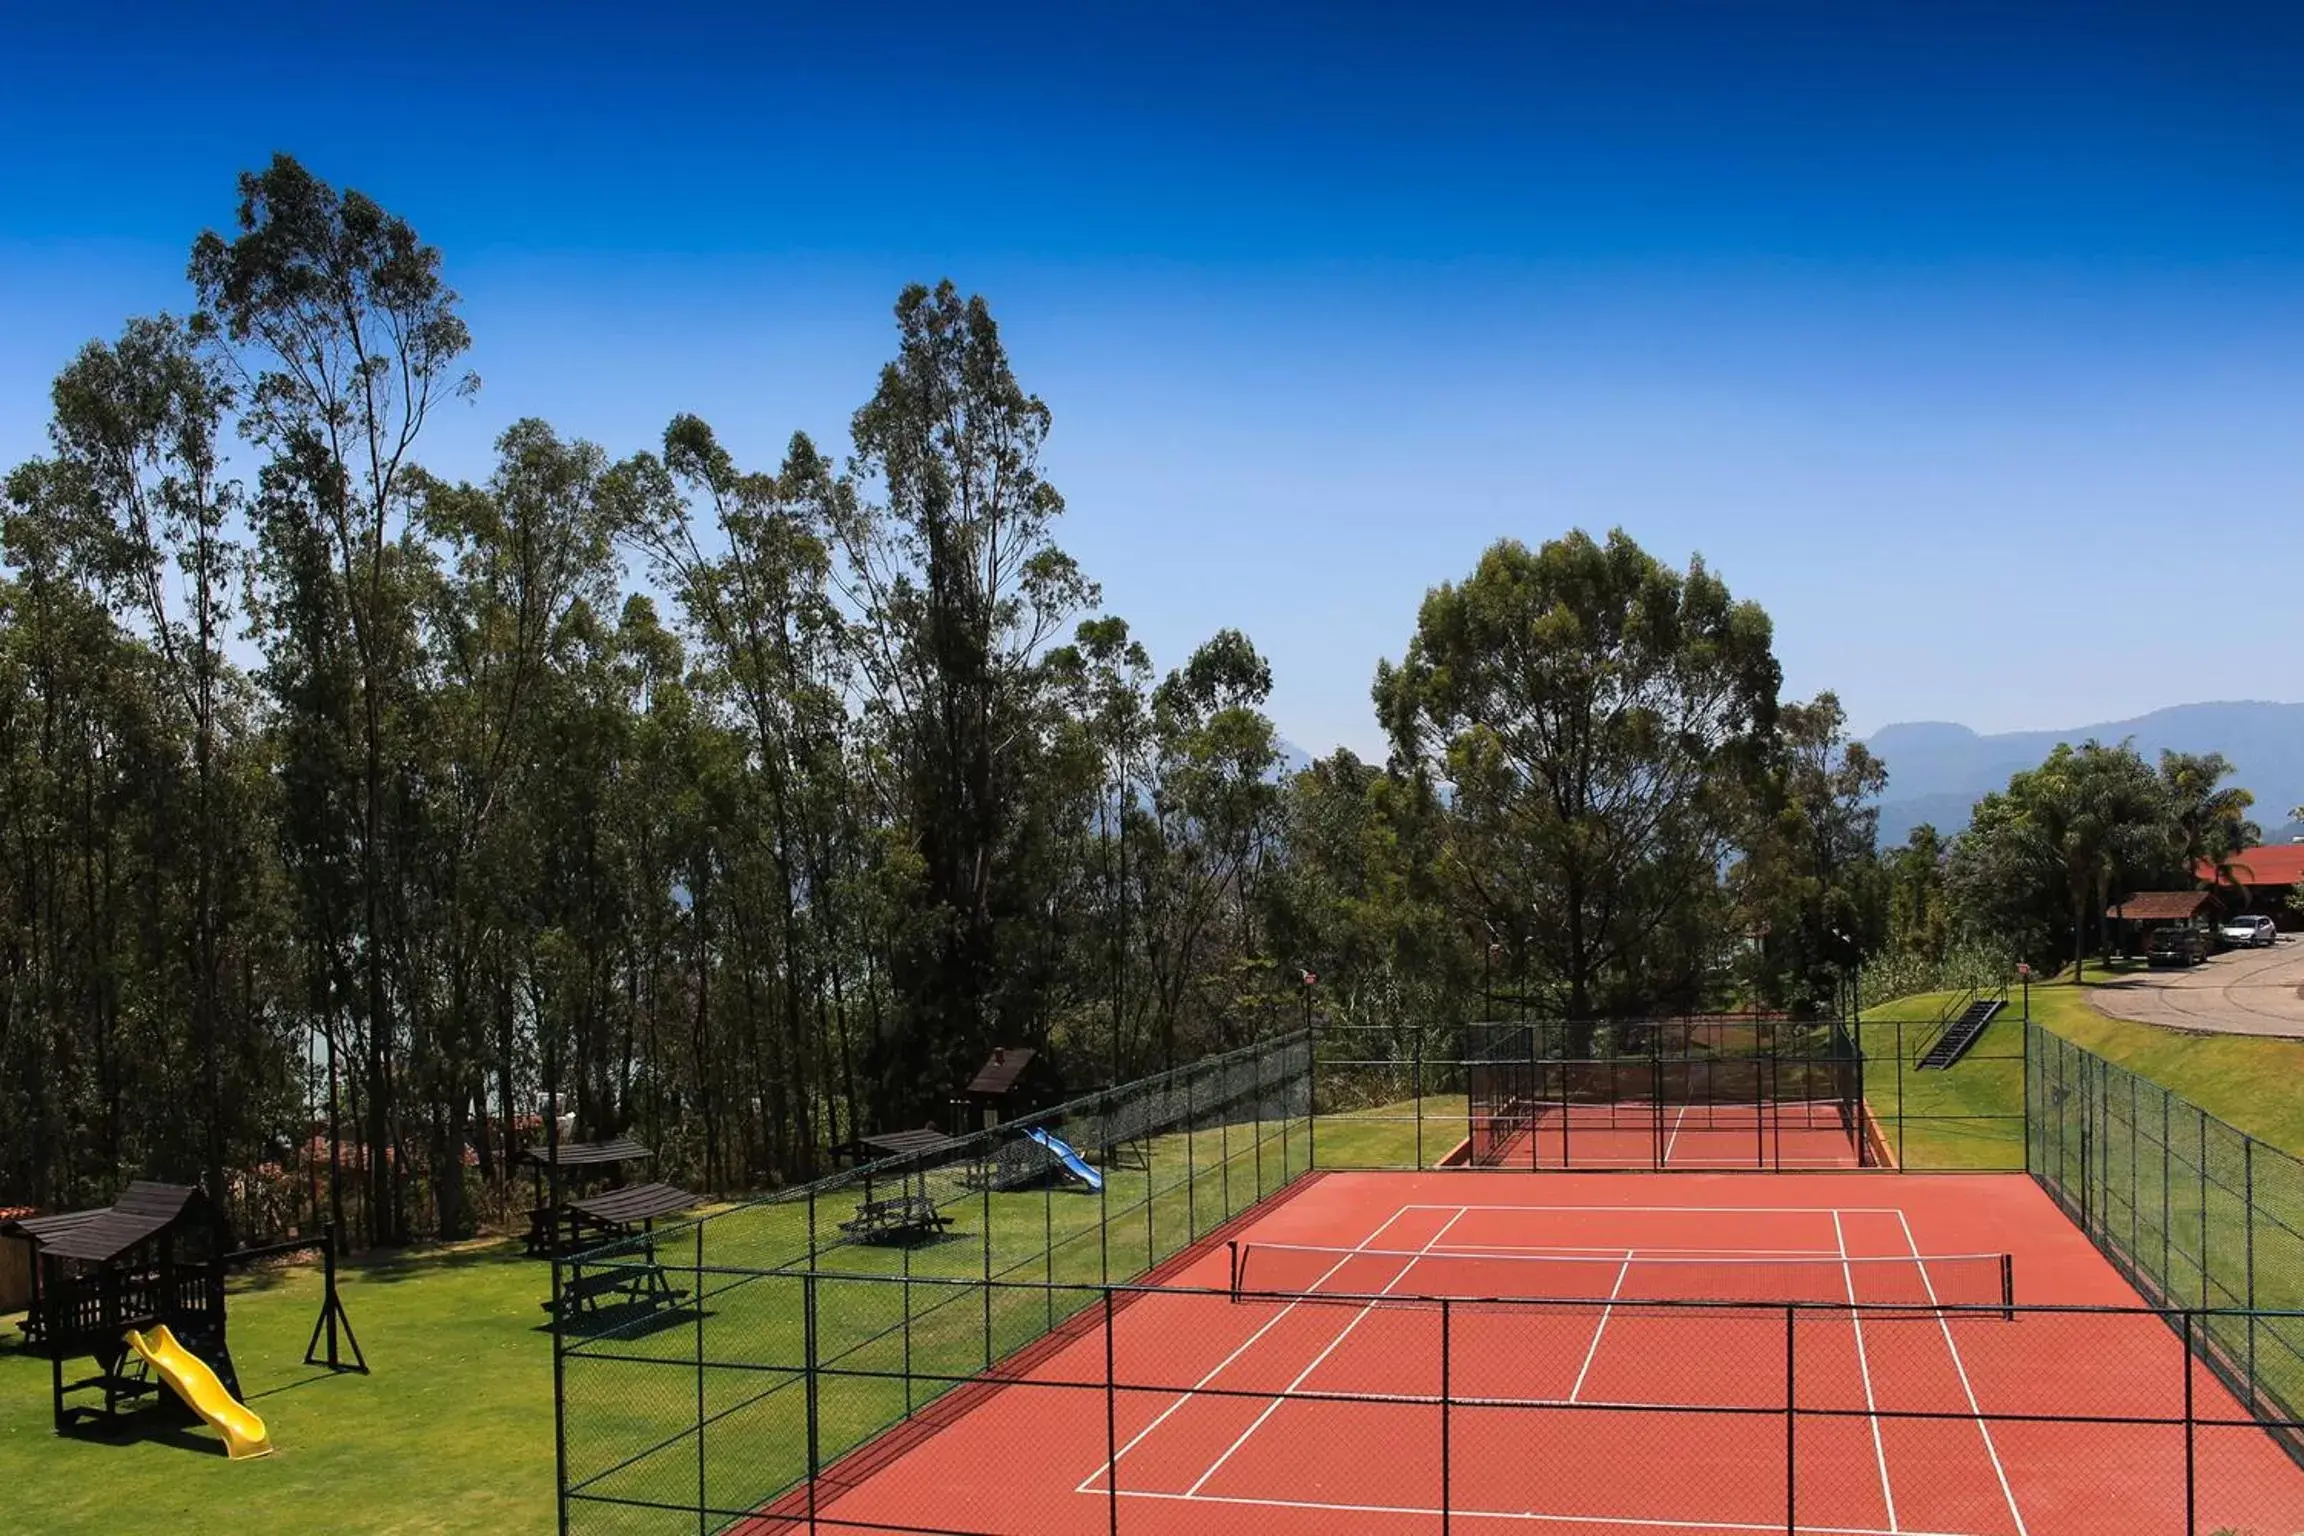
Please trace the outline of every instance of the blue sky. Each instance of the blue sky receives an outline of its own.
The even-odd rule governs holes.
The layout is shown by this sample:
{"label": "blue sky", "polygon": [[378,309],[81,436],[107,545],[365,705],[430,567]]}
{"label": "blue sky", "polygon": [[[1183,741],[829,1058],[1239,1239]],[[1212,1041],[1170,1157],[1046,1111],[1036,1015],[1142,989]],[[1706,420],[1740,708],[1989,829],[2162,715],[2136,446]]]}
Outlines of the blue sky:
{"label": "blue sky", "polygon": [[[652,445],[672,412],[699,411],[750,461],[771,462],[797,427],[835,444],[893,342],[887,308],[903,281],[948,276],[994,303],[1022,377],[1056,413],[1048,467],[1071,507],[1060,534],[1168,666],[1220,625],[1243,627],[1273,659],[1279,724],[1304,747],[1381,750],[1366,691],[1377,657],[1401,652],[1425,588],[1465,572],[1491,540],[1620,525],[1666,559],[1702,555],[1774,616],[1790,691],[1838,690],[1857,726],[1946,717],[1987,729],[2077,724],[2209,695],[2295,698],[2304,630],[2304,6],[1660,3],[1515,7],[587,7],[235,7],[229,25],[191,9],[90,4],[20,9],[0,59],[0,463],[39,450],[48,381],[77,345],[140,310],[184,306],[183,253],[197,230],[230,220],[234,174],[281,149],[387,203],[443,249],[475,334],[482,395],[438,424],[424,455],[439,470],[482,473],[494,433],[531,413],[621,452]],[[2268,660],[2238,673],[2209,664],[2245,646]]]}

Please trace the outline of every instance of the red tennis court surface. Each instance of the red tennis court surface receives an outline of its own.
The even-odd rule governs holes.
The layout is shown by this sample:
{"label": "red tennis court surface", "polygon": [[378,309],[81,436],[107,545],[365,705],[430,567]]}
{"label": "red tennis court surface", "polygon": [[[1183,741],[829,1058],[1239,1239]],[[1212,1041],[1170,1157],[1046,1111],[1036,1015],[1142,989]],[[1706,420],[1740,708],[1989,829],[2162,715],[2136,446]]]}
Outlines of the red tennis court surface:
{"label": "red tennis court surface", "polygon": [[1499,1168],[1632,1170],[1843,1169],[1862,1166],[1859,1132],[1848,1123],[1846,1107],[1837,1102],[1788,1102],[1761,1104],[1652,1104],[1624,1101],[1601,1104],[1514,1105],[1496,1117],[1489,1134],[1473,1140],[1485,1165]]}
{"label": "red tennis court surface", "polygon": [[[827,1471],[816,1492],[818,1524],[845,1532],[950,1529],[1035,1536],[1135,1533],[1431,1533],[1448,1530],[1599,1536],[1717,1536],[1788,1529],[1825,1536],[2042,1536],[2187,1530],[2186,1392],[2197,1421],[2191,1459],[2198,1533],[2229,1528],[2276,1536],[2304,1529],[2304,1475],[2159,1319],[2148,1314],[1827,1311],[1639,1305],[1730,1281],[1739,1266],[1672,1268],[1673,1260],[1740,1259],[1835,1277],[1848,1300],[1905,1306],[1934,1282],[1913,1256],[2012,1253],[2017,1303],[2139,1307],[2139,1298],[2026,1176],[1349,1174],[1321,1175],[1228,1236],[1251,1245],[1247,1283],[1256,1283],[1256,1243],[1349,1249],[1317,1289],[1393,1295],[1494,1283],[1500,1266],[1552,1255],[1607,1281],[1612,1304],[1429,1306],[1138,1293],[1084,1314],[1013,1367],[1015,1380],[963,1387],[905,1429]],[[1171,1286],[1225,1287],[1231,1255],[1212,1245],[1163,1278]],[[2048,1422],[2071,1415],[2180,1422]],[[1545,1293],[1534,1266],[1517,1294]]]}

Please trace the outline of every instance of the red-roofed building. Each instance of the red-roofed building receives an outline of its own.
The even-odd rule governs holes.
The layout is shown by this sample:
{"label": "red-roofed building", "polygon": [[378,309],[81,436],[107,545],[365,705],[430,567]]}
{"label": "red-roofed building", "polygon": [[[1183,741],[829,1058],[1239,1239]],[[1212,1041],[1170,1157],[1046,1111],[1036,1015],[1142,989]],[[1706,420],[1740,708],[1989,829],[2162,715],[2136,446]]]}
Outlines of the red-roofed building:
{"label": "red-roofed building", "polygon": [[2195,872],[2204,883],[2221,884],[2228,889],[2235,881],[2248,891],[2246,911],[2273,915],[2283,929],[2294,929],[2304,924],[2287,904],[2288,895],[2304,880],[2304,843],[2273,844],[2248,850],[2227,860],[2225,875],[2220,878],[2215,868],[2204,861]]}

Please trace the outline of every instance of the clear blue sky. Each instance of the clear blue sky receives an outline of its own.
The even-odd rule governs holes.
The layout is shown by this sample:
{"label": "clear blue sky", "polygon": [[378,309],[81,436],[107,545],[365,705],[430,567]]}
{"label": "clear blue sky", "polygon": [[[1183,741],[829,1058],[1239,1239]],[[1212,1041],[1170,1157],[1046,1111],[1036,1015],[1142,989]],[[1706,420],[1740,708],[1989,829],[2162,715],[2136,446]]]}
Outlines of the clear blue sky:
{"label": "clear blue sky", "polygon": [[[1280,726],[1302,746],[1381,750],[1366,692],[1378,656],[1399,654],[1428,585],[1464,573],[1489,541],[1619,525],[1674,562],[1698,551],[1775,617],[1790,690],[1838,689],[1859,729],[1924,717],[1994,728],[2071,725],[2205,696],[2304,697],[2304,6],[1609,2],[1538,7],[1016,7],[561,5],[509,20],[494,6],[16,7],[0,55],[0,463],[39,450],[48,380],[76,346],[140,310],[184,307],[183,254],[197,231],[231,219],[234,175],[280,149],[381,199],[443,248],[476,336],[482,395],[439,425],[425,456],[440,470],[481,473],[493,434],[529,413],[621,452],[652,445],[672,412],[700,411],[751,461],[771,462],[796,427],[836,444],[892,344],[887,307],[903,281],[948,276],[992,300],[1023,378],[1055,411],[1050,470],[1071,505],[1061,536],[1169,666],[1217,626],[1243,627],[1274,661]],[[2246,646],[2265,661],[2235,676],[2207,665]]]}

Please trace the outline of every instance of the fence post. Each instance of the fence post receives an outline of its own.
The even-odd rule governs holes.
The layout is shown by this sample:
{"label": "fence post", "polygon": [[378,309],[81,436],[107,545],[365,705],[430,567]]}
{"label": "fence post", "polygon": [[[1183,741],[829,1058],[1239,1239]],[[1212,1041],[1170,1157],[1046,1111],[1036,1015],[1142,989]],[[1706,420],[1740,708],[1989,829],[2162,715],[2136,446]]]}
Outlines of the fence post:
{"label": "fence post", "polygon": [[1197,1241],[1196,1151],[1195,1140],[1195,1122],[1192,1087],[1196,1069],[1187,1069],[1184,1079],[1185,1111],[1184,1120],[1184,1142],[1187,1179],[1187,1222],[1188,1244]]}
{"label": "fence post", "polygon": [[1256,1200],[1260,1201],[1264,1195],[1263,1162],[1262,1112],[1264,1086],[1262,1054],[1258,1051],[1252,1058],[1254,1081],[1254,1095],[1252,1101],[1252,1113],[1254,1125],[1254,1150],[1256,1177]]}
{"label": "fence post", "polygon": [[1318,1052],[1318,1026],[1316,1017],[1311,1012],[1308,998],[1306,1033],[1307,1067],[1307,1168],[1314,1171],[1318,1169],[1317,1146],[1318,1080],[1317,1074]]}
{"label": "fence post", "polygon": [[1451,1447],[1451,1370],[1452,1302],[1444,1296],[1441,1300],[1440,1420],[1441,1462],[1441,1536],[1450,1536],[1452,1512]]}
{"label": "fence post", "polygon": [[2184,1377],[2182,1397],[2183,1406],[2186,1532],[2197,1530],[2196,1505],[2196,1467],[2193,1344],[2195,1315],[2188,1311],[2183,1314]]}
{"label": "fence post", "polygon": [[1222,1066],[1219,1084],[1219,1101],[1220,1189],[1224,1219],[1229,1220],[1234,1213],[1230,1193],[1230,1173],[1229,1128],[1234,1102],[1232,1094],[1233,1076],[1231,1064],[1227,1062]]}
{"label": "fence post", "polygon": [[1108,1091],[1099,1098],[1099,1138],[1102,1146],[1104,1177],[1098,1185],[1099,1216],[1098,1221],[1100,1283],[1109,1285],[1109,1192],[1113,1167],[1110,1107],[1110,1095]]}
{"label": "fence post", "polygon": [[[564,1361],[565,1337],[561,1311],[563,1300],[563,1259],[556,1241],[551,1248],[552,1352],[556,1482],[555,1494],[557,1529],[565,1536],[568,1526],[565,1365]],[[38,1288],[43,1262],[35,1255],[31,1264],[35,1290],[33,1307],[36,1314],[41,1306]],[[61,1387],[62,1353],[51,1349],[52,1368]],[[332,1272],[334,1232],[330,1227],[328,1263]]]}
{"label": "fence post", "polygon": [[2133,1072],[2127,1074],[2130,1084],[2130,1109],[2127,1125],[2127,1138],[2130,1148],[2130,1162],[2127,1201],[2130,1217],[2130,1228],[2127,1249],[2132,1261],[2137,1251],[2139,1217],[2137,1195],[2138,1174],[2140,1170],[2140,1153],[2137,1134],[2139,1126],[2138,1103],[2138,1085],[2141,1079]]}
{"label": "fence post", "polygon": [[[1414,1166],[1420,1170],[1424,1168],[1423,1131],[1424,1118],[1423,1105],[1424,1074],[1423,1063],[1423,1026],[1421,1020],[1416,1023],[1412,1054],[1414,1121]],[[1443,1524],[1445,1529],[1446,1515],[1443,1511]]]}
{"label": "fence post", "polygon": [[1786,1526],[1787,1536],[1796,1536],[1796,1434],[1797,1418],[1796,1395],[1796,1333],[1797,1309],[1787,1304],[1785,1311],[1785,1393],[1786,1415],[1785,1464]]}
{"label": "fence post", "polygon": [[2253,1195],[2254,1137],[2243,1136],[2244,1177],[2245,1304],[2247,1311],[2247,1382],[2252,1402],[2257,1387],[2256,1364],[2257,1307],[2255,1272],[2255,1217]]}
{"label": "fence post", "polygon": [[[818,1529],[817,1487],[820,1468],[820,1354],[817,1273],[812,1269],[803,1273],[805,1391],[808,1480],[807,1506],[808,1528],[812,1533]],[[699,1451],[700,1470],[702,1462],[700,1440]],[[702,1512],[700,1508],[700,1530],[702,1526]]]}
{"label": "fence post", "polygon": [[1113,1292],[1106,1286],[1103,1295],[1105,1319],[1106,1415],[1108,1533],[1116,1536],[1119,1528],[1117,1474],[1116,1383]]}
{"label": "fence post", "polygon": [[914,1413],[914,1384],[912,1364],[912,1323],[913,1319],[910,1257],[911,1245],[907,1243],[900,1247],[901,1257],[902,1349],[903,1353],[904,1415],[908,1421]]}
{"label": "fence post", "polygon": [[[695,1223],[695,1283],[694,1288],[695,1326],[697,1501],[697,1536],[708,1536],[707,1508],[708,1501],[704,1324],[706,1313],[703,1294],[703,1222]],[[813,1343],[814,1313],[812,1292],[808,1298],[806,1327],[809,1331],[808,1358],[808,1403],[810,1419],[810,1481],[811,1527],[813,1531],[815,1382],[813,1367]],[[813,1262],[807,1278],[813,1281]]]}
{"label": "fence post", "polygon": [[994,1360],[992,1313],[992,1249],[993,1245],[991,1193],[995,1163],[991,1144],[987,1140],[983,1150],[983,1160],[980,1165],[981,1189],[982,1267],[982,1313],[985,1369],[989,1372]]}
{"label": "fence post", "polygon": [[2197,1166],[2199,1257],[2201,1280],[2201,1308],[2211,1306],[2209,1242],[2207,1216],[2206,1113],[2195,1107],[2193,1111],[2197,1129]]}
{"label": "fence post", "polygon": [[1897,1132],[1896,1155],[1899,1171],[1909,1167],[1905,1143],[1905,1126],[1907,1111],[1903,1033],[1903,1019],[1900,1010],[1894,1022],[1894,1052],[1896,1064],[1897,1116]]}
{"label": "fence post", "polygon": [[1055,1323],[1054,1315],[1053,1214],[1053,1198],[1054,1178],[1043,1179],[1044,1203],[1044,1279],[1047,1289],[1045,1293],[1047,1300],[1047,1328],[1053,1330]]}
{"label": "fence post", "polygon": [[2159,1274],[2164,1290],[2171,1277],[2172,1251],[2172,1228],[2170,1182],[2172,1167],[2172,1152],[2170,1114],[2171,1090],[2163,1086],[2161,1137],[2163,1164],[2161,1179],[2161,1229],[2163,1241],[2163,1258]]}
{"label": "fence post", "polygon": [[2032,1136],[2033,1124],[2032,1075],[2033,1027],[2028,1017],[2028,981],[2025,992],[2026,1008],[2022,1035],[2021,1070],[2021,1087],[2023,1110],[2024,1166],[2026,1173],[2034,1173]]}

